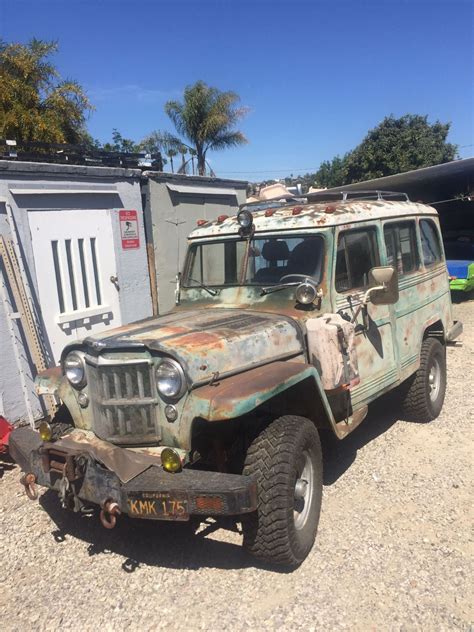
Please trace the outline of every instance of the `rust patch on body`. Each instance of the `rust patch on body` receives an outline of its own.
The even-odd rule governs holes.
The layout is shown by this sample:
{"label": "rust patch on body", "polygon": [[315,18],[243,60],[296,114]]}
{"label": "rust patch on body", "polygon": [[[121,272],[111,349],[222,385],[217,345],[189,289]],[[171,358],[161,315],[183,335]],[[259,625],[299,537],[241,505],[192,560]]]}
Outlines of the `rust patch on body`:
{"label": "rust patch on body", "polygon": [[[176,340],[176,346],[193,348],[210,347],[217,349],[224,349],[224,343],[221,336],[204,332],[193,332],[181,337]],[[168,344],[173,344],[173,339],[171,339]]]}
{"label": "rust patch on body", "polygon": [[278,361],[222,380],[215,384],[204,386],[196,391],[195,396],[200,399],[209,402],[209,421],[213,421],[232,418],[240,415],[239,403],[252,401],[252,408],[256,407],[266,399],[266,394],[274,392],[276,385],[280,388],[307,369],[307,365],[298,362]]}

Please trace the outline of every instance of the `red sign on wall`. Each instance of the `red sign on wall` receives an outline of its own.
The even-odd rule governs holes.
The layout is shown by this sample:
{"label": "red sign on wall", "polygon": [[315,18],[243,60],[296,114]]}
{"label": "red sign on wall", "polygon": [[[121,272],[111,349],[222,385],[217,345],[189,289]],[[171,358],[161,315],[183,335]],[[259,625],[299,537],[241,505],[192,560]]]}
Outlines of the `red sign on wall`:
{"label": "red sign on wall", "polygon": [[140,247],[138,228],[137,210],[120,210],[119,215],[122,246],[123,249],[136,249]]}

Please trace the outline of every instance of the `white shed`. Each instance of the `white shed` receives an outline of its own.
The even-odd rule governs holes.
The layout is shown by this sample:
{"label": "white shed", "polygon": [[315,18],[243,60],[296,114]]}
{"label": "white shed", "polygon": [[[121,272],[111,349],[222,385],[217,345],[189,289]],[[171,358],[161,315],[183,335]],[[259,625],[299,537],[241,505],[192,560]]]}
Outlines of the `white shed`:
{"label": "white shed", "polygon": [[[40,418],[43,414],[42,404],[34,393],[33,382],[38,367],[57,365],[63,347],[69,342],[97,332],[149,316],[152,311],[140,188],[141,171],[132,169],[7,161],[0,161],[0,248],[3,252],[0,263],[0,412],[12,422],[24,418]],[[18,287],[24,290],[32,322],[19,317],[25,306],[18,305]],[[34,325],[36,336],[31,344],[29,328]]]}

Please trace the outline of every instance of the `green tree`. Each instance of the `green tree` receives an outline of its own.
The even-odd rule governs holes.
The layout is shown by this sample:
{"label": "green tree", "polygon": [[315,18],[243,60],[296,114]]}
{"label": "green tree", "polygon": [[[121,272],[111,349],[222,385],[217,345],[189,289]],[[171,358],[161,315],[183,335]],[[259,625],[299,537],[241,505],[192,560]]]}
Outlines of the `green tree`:
{"label": "green tree", "polygon": [[124,138],[118,130],[115,127],[112,132],[112,142],[105,143],[102,147],[103,150],[107,151],[127,153],[138,153],[142,151],[141,144],[136,143],[130,139]]}
{"label": "green tree", "polygon": [[457,146],[446,141],[450,127],[450,123],[437,122],[430,124],[427,116],[408,114],[399,118],[392,116],[386,117],[378,126],[371,130],[357,147],[342,158],[338,156],[331,160],[323,162],[315,176],[315,183],[319,186],[333,187],[391,175],[451,161],[457,157]]}
{"label": "green tree", "polygon": [[340,186],[344,184],[346,180],[346,165],[347,155],[342,158],[339,156],[334,157],[331,161],[326,161],[322,162],[317,173],[313,176],[314,182],[318,188],[328,188]]}
{"label": "green tree", "polygon": [[354,182],[386,176],[411,170],[448,162],[455,158],[457,154],[457,145],[445,142],[450,128],[450,123],[443,124],[438,121],[430,125],[427,116],[413,115],[409,114],[398,118],[391,116],[387,117],[375,128],[370,131],[360,144],[347,157],[346,165],[348,182]]}
{"label": "green tree", "polygon": [[196,150],[198,175],[206,175],[206,155],[209,150],[220,150],[246,143],[248,139],[239,131],[234,129],[235,125],[247,113],[247,109],[243,107],[238,107],[239,97],[235,92],[223,92],[206,84],[202,81],[198,81],[194,85],[185,87],[183,101],[168,101],[165,105],[165,111],[173,123],[178,133],[182,138],[174,138],[175,150],[179,151],[180,147],[184,145],[189,151]]}
{"label": "green tree", "polygon": [[27,44],[0,42],[0,137],[24,141],[67,143],[79,143],[86,137],[85,124],[86,118],[93,108],[80,85],[76,81],[62,79],[56,68],[48,58],[58,50],[57,43],[33,39]]}

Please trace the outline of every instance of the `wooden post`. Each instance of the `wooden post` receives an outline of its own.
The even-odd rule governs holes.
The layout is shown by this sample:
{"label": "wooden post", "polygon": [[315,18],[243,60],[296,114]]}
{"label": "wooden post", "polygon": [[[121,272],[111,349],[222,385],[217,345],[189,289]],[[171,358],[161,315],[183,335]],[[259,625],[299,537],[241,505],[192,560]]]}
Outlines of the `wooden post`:
{"label": "wooden post", "polygon": [[157,283],[155,263],[155,258],[154,247],[153,243],[147,242],[146,246],[147,250],[147,257],[149,274],[150,284],[150,288],[152,303],[153,316],[157,316],[159,312],[158,311],[158,298]]}

